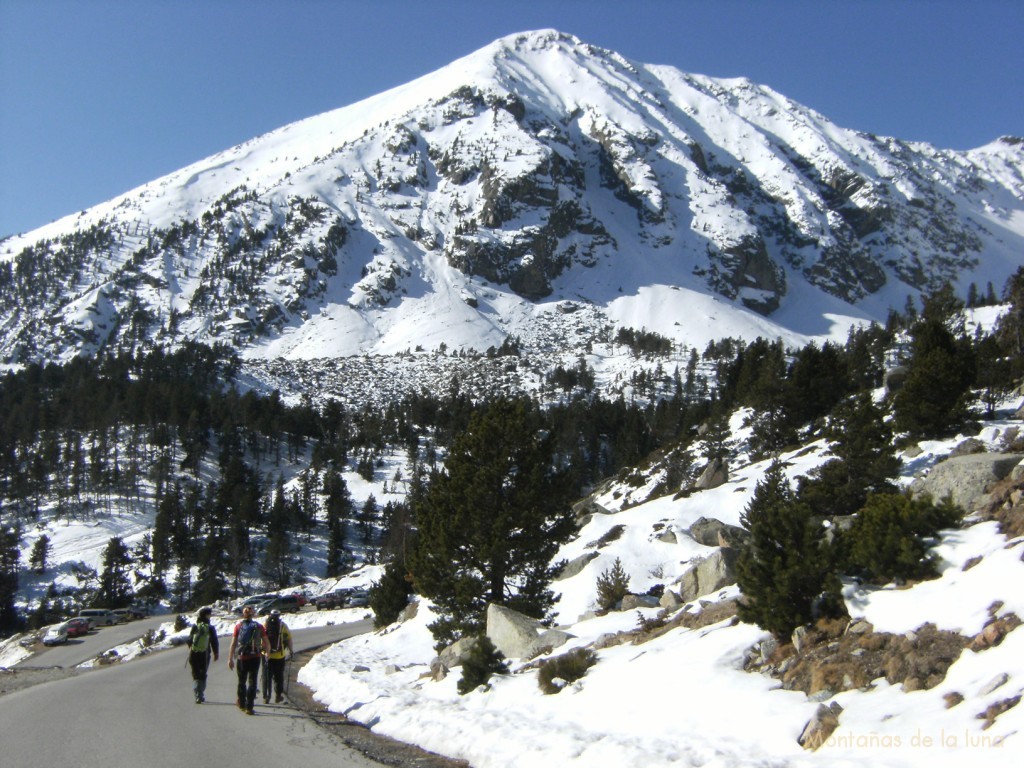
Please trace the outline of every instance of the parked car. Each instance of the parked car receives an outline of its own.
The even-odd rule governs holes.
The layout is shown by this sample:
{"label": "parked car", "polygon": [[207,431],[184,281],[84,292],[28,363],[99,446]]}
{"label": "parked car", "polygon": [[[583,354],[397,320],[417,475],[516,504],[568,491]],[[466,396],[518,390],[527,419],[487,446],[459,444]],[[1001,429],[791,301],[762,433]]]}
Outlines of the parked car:
{"label": "parked car", "polygon": [[82,609],[79,613],[79,617],[89,618],[95,627],[102,626],[107,626],[116,624],[118,620],[111,610],[107,609],[93,608],[95,609]]}
{"label": "parked car", "polygon": [[299,601],[297,597],[293,595],[287,595],[283,596],[275,596],[258,604],[255,609],[256,615],[262,616],[268,614],[273,610],[278,610],[283,613],[290,612],[297,612],[299,609]]}
{"label": "parked car", "polygon": [[349,595],[351,591],[350,589],[339,589],[317,596],[314,600],[314,604],[317,610],[327,610],[345,607]]}
{"label": "parked car", "polygon": [[274,598],[278,596],[272,594],[263,594],[259,595],[254,595],[237,602],[232,608],[232,613],[241,614],[245,606],[250,605],[255,608],[261,603]]}
{"label": "parked car", "polygon": [[78,617],[70,619],[64,623],[69,638],[80,637],[88,634],[91,630],[95,628],[91,623],[88,618],[82,617]]}
{"label": "parked car", "polygon": [[43,645],[52,646],[66,643],[68,640],[68,634],[66,624],[62,624],[54,625],[47,628],[42,638]]}
{"label": "parked car", "polygon": [[118,623],[124,623],[140,618],[132,608],[118,608],[111,611],[115,616]]}
{"label": "parked car", "polygon": [[358,588],[352,590],[352,591],[347,602],[347,607],[364,607],[369,605],[369,592],[365,589]]}
{"label": "parked car", "polygon": [[298,592],[292,594],[292,596],[296,598],[298,602],[298,606],[300,609],[305,606],[309,602],[305,594]]}

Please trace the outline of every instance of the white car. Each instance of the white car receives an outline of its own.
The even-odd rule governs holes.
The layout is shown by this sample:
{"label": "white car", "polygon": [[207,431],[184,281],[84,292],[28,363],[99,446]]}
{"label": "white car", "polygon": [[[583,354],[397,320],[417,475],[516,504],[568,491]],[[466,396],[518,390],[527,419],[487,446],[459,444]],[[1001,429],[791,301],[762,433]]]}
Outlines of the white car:
{"label": "white car", "polygon": [[45,632],[42,639],[43,644],[47,646],[52,646],[67,643],[68,637],[66,624],[62,624],[54,625],[48,628]]}

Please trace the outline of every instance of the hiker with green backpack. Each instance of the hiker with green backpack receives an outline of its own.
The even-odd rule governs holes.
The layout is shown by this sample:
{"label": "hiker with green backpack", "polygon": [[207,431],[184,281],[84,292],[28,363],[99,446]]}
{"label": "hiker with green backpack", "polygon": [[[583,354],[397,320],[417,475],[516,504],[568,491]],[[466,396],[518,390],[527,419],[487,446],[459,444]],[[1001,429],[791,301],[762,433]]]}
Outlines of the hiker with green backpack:
{"label": "hiker with green backpack", "polygon": [[237,666],[238,683],[236,704],[247,714],[253,715],[262,655],[270,650],[265,627],[253,619],[255,611],[251,604],[243,607],[243,618],[234,628],[228,663],[229,669],[233,669]]}
{"label": "hiker with green backpack", "polygon": [[203,607],[198,613],[195,625],[191,628],[188,639],[189,655],[189,664],[192,672],[194,697],[197,704],[205,702],[205,692],[211,655],[214,661],[219,660],[219,645],[216,630],[212,627],[210,622],[212,611],[210,607]]}

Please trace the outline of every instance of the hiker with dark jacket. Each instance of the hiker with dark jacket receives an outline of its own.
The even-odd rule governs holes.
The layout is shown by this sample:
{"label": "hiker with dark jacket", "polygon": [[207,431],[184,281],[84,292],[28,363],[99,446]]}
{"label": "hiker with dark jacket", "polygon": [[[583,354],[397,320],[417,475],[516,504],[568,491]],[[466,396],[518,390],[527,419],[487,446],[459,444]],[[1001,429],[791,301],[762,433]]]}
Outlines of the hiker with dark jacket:
{"label": "hiker with dark jacket", "polygon": [[188,646],[190,651],[189,662],[192,674],[194,699],[197,704],[204,703],[208,669],[210,664],[211,654],[214,661],[219,660],[219,645],[217,633],[210,623],[212,609],[204,606],[198,613],[196,624],[190,630],[188,641]]}
{"label": "hiker with dark jacket", "polygon": [[234,628],[228,663],[229,668],[235,668],[237,663],[238,686],[236,703],[246,714],[253,715],[262,655],[270,650],[264,627],[253,619],[254,609],[251,605],[243,608],[243,618]]}
{"label": "hiker with dark jacket", "polygon": [[269,703],[272,686],[276,695],[275,703],[283,702],[284,684],[284,673],[286,657],[290,658],[293,654],[291,633],[288,627],[281,618],[280,611],[275,609],[271,613],[265,624],[270,649],[266,657],[267,661],[267,668],[264,679],[263,690],[264,703]]}

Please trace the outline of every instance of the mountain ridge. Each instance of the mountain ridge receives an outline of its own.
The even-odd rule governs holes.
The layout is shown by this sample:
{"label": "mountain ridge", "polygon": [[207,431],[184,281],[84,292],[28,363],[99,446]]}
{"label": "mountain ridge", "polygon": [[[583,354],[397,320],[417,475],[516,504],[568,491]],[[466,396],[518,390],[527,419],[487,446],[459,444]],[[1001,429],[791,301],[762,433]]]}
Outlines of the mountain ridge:
{"label": "mountain ridge", "polygon": [[642,327],[666,335],[682,348],[719,336],[781,336],[794,343],[843,336],[850,325],[884,318],[888,309],[949,279],[964,293],[971,282],[1000,284],[1019,265],[1024,248],[1024,145],[1011,137],[962,153],[844,130],[816,112],[747,79],[718,79],[633,61],[551,29],[510,35],[423,77],[365,100],[282,127],[28,234],[0,241],[0,355],[8,362],[61,359],[109,348],[193,340],[231,343],[253,359],[304,359],[449,348],[481,351],[527,331],[539,319],[567,317],[564,302],[593,307],[611,325]]}

